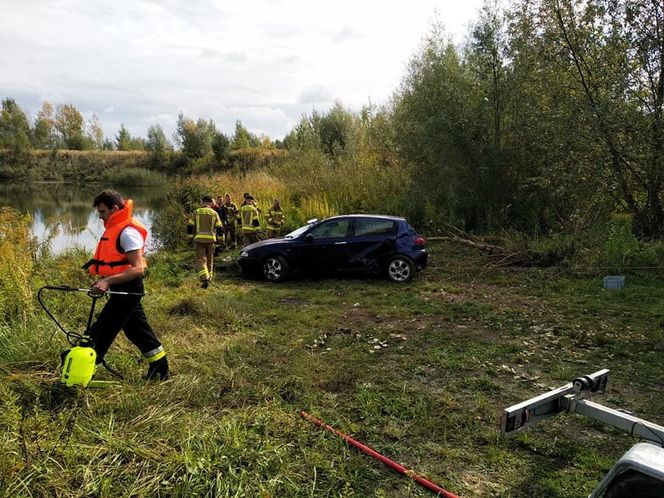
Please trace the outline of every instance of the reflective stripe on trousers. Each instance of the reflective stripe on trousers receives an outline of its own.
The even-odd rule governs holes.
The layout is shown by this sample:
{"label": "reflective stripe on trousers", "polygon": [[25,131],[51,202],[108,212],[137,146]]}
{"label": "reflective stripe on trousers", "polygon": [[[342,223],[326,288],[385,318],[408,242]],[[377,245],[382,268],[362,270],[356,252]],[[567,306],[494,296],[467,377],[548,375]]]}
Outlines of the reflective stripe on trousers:
{"label": "reflective stripe on trousers", "polygon": [[145,353],[143,353],[143,357],[146,358],[149,363],[152,363],[166,356],[163,346],[159,346],[159,347]]}

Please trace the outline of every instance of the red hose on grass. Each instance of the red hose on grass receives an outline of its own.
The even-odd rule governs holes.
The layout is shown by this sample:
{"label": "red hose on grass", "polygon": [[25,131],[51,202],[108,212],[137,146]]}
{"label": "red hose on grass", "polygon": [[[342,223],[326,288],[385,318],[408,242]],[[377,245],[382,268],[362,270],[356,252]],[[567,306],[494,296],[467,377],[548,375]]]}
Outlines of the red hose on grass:
{"label": "red hose on grass", "polygon": [[304,411],[300,411],[300,415],[311,422],[335,434],[340,437],[348,443],[365,453],[377,459],[390,467],[394,470],[409,477],[422,486],[446,498],[458,498],[457,496],[449,492],[432,482],[386,457],[360,442],[326,424]]}

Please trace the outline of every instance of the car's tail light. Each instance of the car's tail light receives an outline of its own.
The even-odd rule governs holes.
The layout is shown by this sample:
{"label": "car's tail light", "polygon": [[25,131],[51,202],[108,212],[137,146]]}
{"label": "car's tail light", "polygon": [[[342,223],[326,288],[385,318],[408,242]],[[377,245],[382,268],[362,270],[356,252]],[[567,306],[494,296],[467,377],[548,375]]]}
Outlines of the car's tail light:
{"label": "car's tail light", "polygon": [[417,236],[414,240],[414,244],[418,246],[422,246],[426,245],[426,238],[422,236]]}

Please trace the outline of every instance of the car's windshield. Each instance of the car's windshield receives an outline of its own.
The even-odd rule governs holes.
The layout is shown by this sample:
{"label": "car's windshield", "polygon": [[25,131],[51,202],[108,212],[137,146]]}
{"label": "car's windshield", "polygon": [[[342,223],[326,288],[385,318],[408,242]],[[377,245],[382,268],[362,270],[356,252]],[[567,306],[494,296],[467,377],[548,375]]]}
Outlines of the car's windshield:
{"label": "car's windshield", "polygon": [[307,225],[303,226],[291,232],[284,236],[284,238],[295,238],[299,236],[312,227],[312,223]]}

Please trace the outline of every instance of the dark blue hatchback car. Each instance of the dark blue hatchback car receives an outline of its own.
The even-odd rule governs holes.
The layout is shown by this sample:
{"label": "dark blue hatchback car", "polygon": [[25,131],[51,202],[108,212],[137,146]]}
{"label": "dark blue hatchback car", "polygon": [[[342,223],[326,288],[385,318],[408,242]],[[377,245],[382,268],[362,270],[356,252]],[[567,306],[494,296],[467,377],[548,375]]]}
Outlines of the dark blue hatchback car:
{"label": "dark blue hatchback car", "polygon": [[315,220],[281,238],[265,240],[249,245],[241,251],[238,262],[243,272],[253,276],[263,276],[267,281],[280,282],[296,271],[306,275],[341,271],[383,273],[389,280],[403,282],[412,279],[416,272],[426,267],[428,257],[425,238],[417,233],[403,218],[390,216],[368,215],[345,215],[332,217],[321,221]]}

